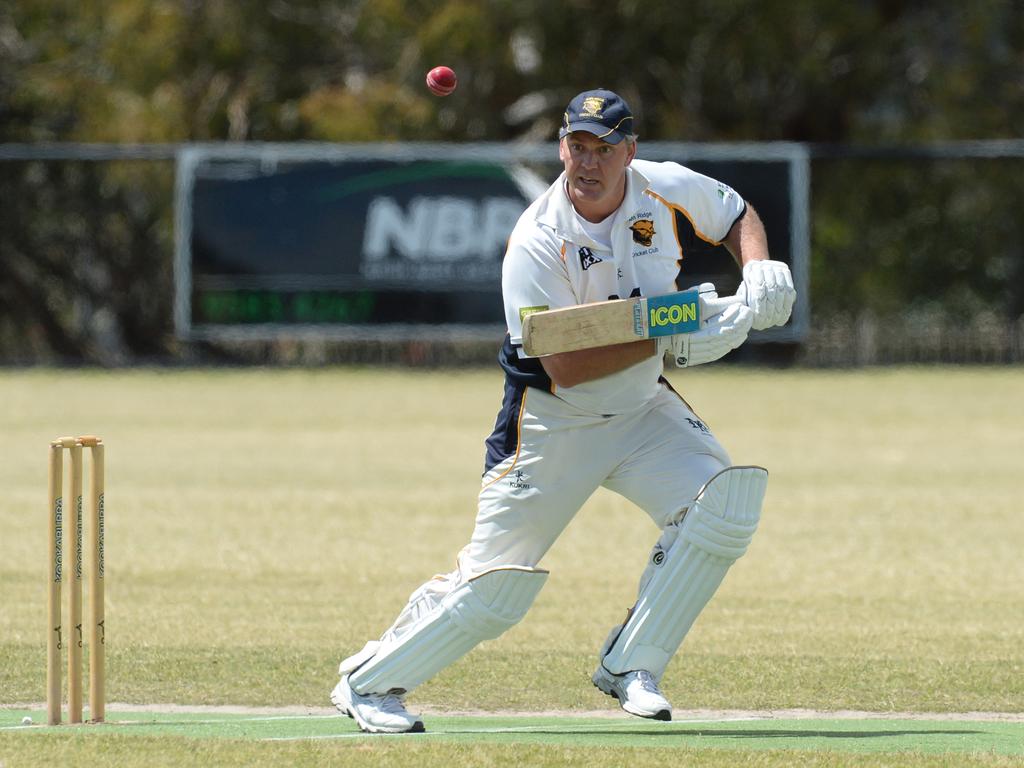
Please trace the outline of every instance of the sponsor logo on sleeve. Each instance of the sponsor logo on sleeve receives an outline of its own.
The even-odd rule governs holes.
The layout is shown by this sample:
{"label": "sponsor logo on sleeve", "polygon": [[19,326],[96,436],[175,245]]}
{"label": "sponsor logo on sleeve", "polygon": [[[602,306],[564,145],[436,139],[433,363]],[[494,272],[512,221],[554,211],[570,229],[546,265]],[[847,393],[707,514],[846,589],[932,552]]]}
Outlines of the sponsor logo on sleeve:
{"label": "sponsor logo on sleeve", "polygon": [[519,307],[519,313],[520,323],[528,315],[537,312],[546,311],[549,309],[549,305],[537,305],[539,306]]}

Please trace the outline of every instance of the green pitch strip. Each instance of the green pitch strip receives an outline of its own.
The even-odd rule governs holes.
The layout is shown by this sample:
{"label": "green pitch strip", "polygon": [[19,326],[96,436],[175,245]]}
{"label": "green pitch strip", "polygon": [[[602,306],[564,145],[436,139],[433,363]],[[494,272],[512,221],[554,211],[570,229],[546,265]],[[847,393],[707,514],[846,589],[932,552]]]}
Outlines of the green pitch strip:
{"label": "green pitch strip", "polygon": [[109,722],[100,725],[62,726],[21,725],[24,716],[31,716],[36,724],[46,718],[43,711],[0,710],[0,734],[23,733],[26,738],[57,738],[74,735],[101,738],[106,734],[277,741],[406,739],[469,743],[518,743],[579,746],[630,747],[679,747],[725,749],[798,749],[864,753],[912,751],[927,753],[962,753],[985,752],[1006,755],[1024,755],[1024,723],[1013,722],[864,719],[773,719],[682,720],[666,723],[627,718],[427,716],[427,733],[387,736],[362,734],[350,719],[336,715],[244,715],[240,714],[108,712]]}

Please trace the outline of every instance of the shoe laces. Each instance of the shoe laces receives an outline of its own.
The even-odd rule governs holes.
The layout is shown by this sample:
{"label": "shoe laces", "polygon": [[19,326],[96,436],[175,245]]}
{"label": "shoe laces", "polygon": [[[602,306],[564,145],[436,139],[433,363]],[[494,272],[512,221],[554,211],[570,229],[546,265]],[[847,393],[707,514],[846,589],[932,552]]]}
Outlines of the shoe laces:
{"label": "shoe laces", "polygon": [[407,715],[408,713],[404,705],[404,697],[395,694],[387,693],[384,694],[374,693],[366,696],[379,710],[390,714]]}
{"label": "shoe laces", "polygon": [[638,670],[635,674],[636,683],[644,690],[661,696],[662,695],[657,683],[650,672],[643,670]]}

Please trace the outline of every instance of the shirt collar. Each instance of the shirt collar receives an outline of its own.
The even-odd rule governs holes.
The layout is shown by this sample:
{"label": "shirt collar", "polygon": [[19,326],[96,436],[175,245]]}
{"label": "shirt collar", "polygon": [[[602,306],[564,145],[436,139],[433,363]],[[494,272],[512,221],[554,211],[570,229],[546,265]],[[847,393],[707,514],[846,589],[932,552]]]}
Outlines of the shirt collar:
{"label": "shirt collar", "polygon": [[[580,225],[565,188],[566,176],[564,170],[558,178],[546,191],[537,212],[536,220],[539,224],[551,228],[560,239],[575,243],[594,245]],[[626,170],[626,188],[623,202],[613,215],[616,220],[624,216],[628,217],[641,202],[644,193],[650,186],[650,180],[632,164]]]}

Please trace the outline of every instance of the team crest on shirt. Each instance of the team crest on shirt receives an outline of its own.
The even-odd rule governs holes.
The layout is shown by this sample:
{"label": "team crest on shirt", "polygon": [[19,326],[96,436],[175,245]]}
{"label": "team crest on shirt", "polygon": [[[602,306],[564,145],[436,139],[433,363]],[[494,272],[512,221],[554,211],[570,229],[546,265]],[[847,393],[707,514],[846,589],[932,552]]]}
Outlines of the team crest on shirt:
{"label": "team crest on shirt", "polygon": [[645,247],[651,247],[653,236],[656,234],[653,220],[647,219],[639,219],[631,224],[628,228],[632,231],[633,241]]}
{"label": "team crest on shirt", "polygon": [[579,249],[578,253],[582,269],[585,271],[595,264],[600,263],[603,261],[600,257],[595,256],[590,248],[584,246]]}

